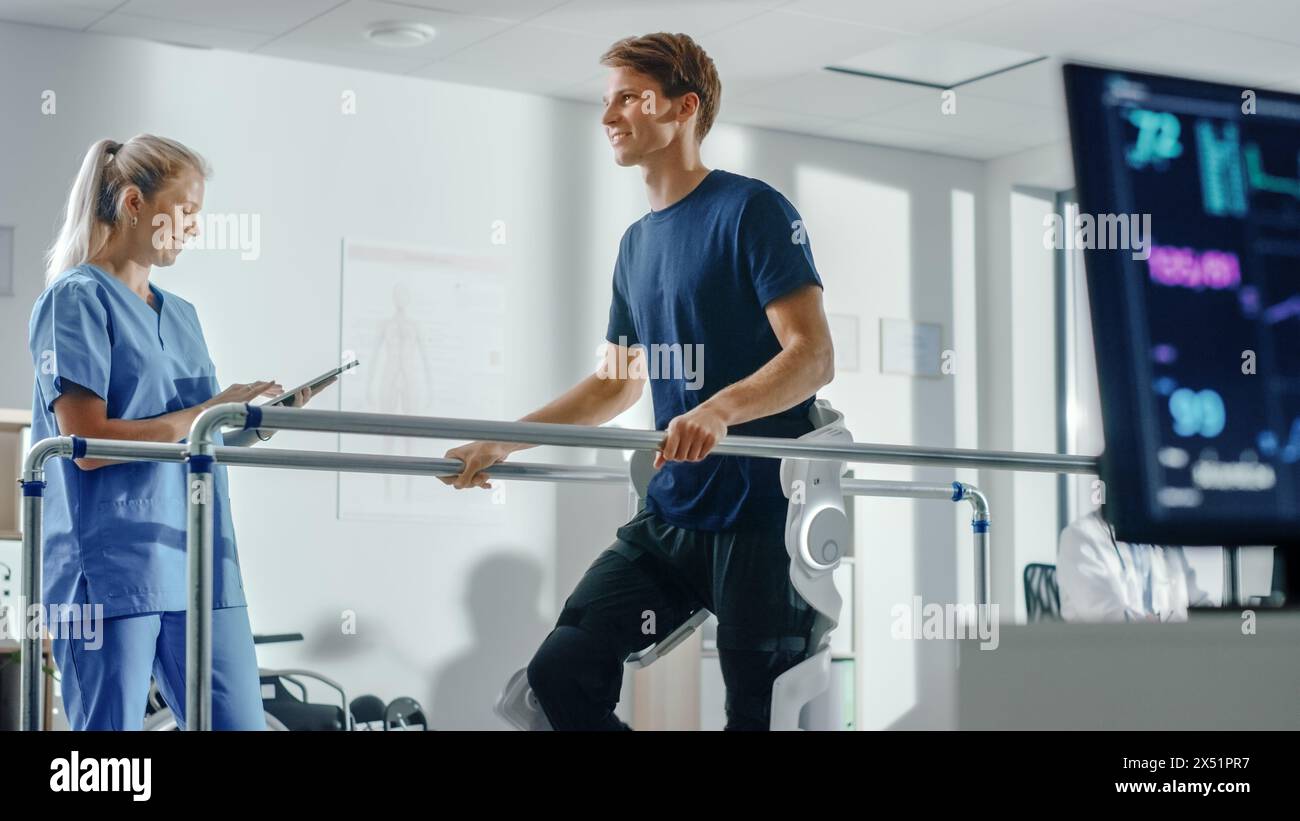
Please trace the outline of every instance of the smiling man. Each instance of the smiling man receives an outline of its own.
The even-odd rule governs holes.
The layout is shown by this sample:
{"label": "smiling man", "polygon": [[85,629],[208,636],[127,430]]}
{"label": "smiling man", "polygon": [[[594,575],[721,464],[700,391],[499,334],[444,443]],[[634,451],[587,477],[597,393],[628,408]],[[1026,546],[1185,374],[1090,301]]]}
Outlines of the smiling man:
{"label": "smiling man", "polygon": [[[601,58],[610,69],[601,118],[618,166],[641,168],[651,211],[626,229],[615,266],[606,340],[609,362],[559,398],[521,420],[599,425],[634,405],[650,381],[656,428],[665,432],[644,510],[617,531],[615,542],[587,569],[528,668],[528,682],[555,729],[627,729],[615,715],[626,656],[662,639],[702,606],[718,616],[718,655],[727,691],[727,729],[767,729],[775,677],[805,658],[814,612],[790,583],[783,531],[786,509],[777,460],[709,454],[726,434],[796,438],[812,430],[809,414],[816,392],[833,377],[833,349],[822,305],[822,288],[800,216],[786,198],[764,182],[703,166],[699,149],[717,114],[722,86],[711,58],[687,35],[660,33],[618,41]],[[490,487],[485,469],[528,445],[476,441],[446,454],[466,462],[461,475],[443,480],[458,487]],[[679,369],[645,368],[643,351],[665,349],[699,352],[702,378],[693,380]]]}

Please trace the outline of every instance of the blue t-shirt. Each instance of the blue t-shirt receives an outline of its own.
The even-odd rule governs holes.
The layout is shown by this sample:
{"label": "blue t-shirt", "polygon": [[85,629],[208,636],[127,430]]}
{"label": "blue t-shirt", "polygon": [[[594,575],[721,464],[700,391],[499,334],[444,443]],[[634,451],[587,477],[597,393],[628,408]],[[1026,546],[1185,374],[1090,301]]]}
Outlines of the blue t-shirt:
{"label": "blue t-shirt", "polygon": [[[615,344],[644,346],[657,429],[665,430],[672,419],[694,408],[718,392],[758,371],[782,350],[764,310],[770,302],[806,284],[821,285],[800,215],[788,200],[765,182],[714,169],[684,198],[662,210],[650,212],[627,229],[619,246],[606,339]],[[783,529],[788,505],[779,483],[779,459],[712,455],[699,462],[669,462],[651,479],[646,506],[672,525],[706,531]],[[728,428],[728,434],[796,438],[814,429],[808,415],[816,395],[785,411]]]}
{"label": "blue t-shirt", "polygon": [[[32,413],[32,441],[62,435],[51,407],[70,381],[104,398],[109,419],[146,419],[201,404],[220,390],[194,306],[176,295],[152,285],[157,311],[122,282],[95,266],[86,263],[60,276],[35,301],[29,328],[29,346],[35,370]],[[71,606],[56,618],[74,622],[81,614],[80,605],[103,605],[103,617],[187,609],[186,513],[186,467],[183,463],[124,462],[84,471],[67,458],[55,458],[46,463],[43,515],[43,604]],[[214,466],[214,608],[245,605],[229,503],[226,467]],[[223,443],[219,431],[213,441]]]}

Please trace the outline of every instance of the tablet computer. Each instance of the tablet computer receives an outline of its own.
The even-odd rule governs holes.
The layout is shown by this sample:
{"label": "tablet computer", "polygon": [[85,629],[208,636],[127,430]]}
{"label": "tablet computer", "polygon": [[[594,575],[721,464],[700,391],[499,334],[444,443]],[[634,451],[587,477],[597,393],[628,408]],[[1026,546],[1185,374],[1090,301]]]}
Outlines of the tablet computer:
{"label": "tablet computer", "polygon": [[304,388],[311,388],[314,394],[320,385],[359,365],[359,360],[353,359],[269,400],[258,407],[266,407],[279,406],[292,407],[292,404],[286,404],[296,394]]}

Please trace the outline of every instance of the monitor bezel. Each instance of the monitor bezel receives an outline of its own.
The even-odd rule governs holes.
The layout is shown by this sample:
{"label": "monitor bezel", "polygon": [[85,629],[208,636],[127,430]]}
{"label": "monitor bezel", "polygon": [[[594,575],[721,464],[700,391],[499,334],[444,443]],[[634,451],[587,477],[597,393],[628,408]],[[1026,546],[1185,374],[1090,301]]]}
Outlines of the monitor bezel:
{"label": "monitor bezel", "polygon": [[[1136,359],[1132,354],[1131,338],[1138,308],[1124,298],[1126,288],[1112,284],[1125,273],[1119,256],[1127,250],[1084,249],[1084,265],[1088,290],[1105,445],[1099,469],[1104,491],[1105,515],[1115,528],[1116,537],[1129,542],[1188,545],[1264,544],[1292,541],[1300,539],[1300,515],[1291,518],[1282,513],[1241,521],[1224,512],[1183,515],[1184,510],[1159,506],[1152,493],[1150,466],[1155,451],[1142,449],[1143,437],[1135,421],[1143,418]],[[1201,85],[1221,88],[1239,102],[1243,90],[1300,103],[1300,95],[1266,89],[1253,84],[1242,85],[1071,61],[1062,65],[1075,181],[1080,213],[1115,213],[1113,185],[1084,172],[1097,167],[1100,148],[1093,140],[1099,121],[1088,116],[1098,105],[1090,95],[1107,75],[1116,74],[1139,81]]]}

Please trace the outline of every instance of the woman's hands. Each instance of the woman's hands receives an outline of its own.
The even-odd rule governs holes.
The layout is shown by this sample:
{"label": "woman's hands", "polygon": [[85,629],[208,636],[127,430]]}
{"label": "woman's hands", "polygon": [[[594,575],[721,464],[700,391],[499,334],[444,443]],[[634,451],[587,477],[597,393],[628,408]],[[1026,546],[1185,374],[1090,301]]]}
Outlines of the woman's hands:
{"label": "woman's hands", "polygon": [[275,396],[284,392],[283,386],[272,380],[243,384],[234,384],[200,405],[201,410],[220,404],[232,402],[241,403],[247,403],[258,396],[265,395]]}
{"label": "woman's hands", "polygon": [[[300,408],[306,405],[314,395],[313,389],[309,386],[304,386],[281,404],[285,407],[293,407]],[[276,431],[265,434],[260,428],[255,431],[258,440],[265,442],[271,439],[275,435]],[[333,377],[317,386],[317,390],[322,390],[335,382],[338,377]],[[277,396],[283,393],[283,389],[271,392]]]}
{"label": "woman's hands", "polygon": [[[284,392],[283,388],[276,380],[234,384],[197,407],[198,412],[223,403],[235,403],[246,404],[258,396],[266,395],[277,396]],[[230,434],[226,444],[244,446],[256,442],[248,432],[240,434]],[[263,435],[261,431],[256,431],[255,436],[262,441],[269,441],[271,435]],[[247,439],[238,439],[244,435]]]}
{"label": "woman's hands", "polygon": [[[289,407],[302,407],[310,400],[314,393],[312,387],[304,387],[290,398],[284,401],[284,406]],[[333,384],[337,381],[337,377],[333,377],[317,386],[316,390],[323,390]]]}
{"label": "woman's hands", "polygon": [[[198,407],[203,410],[219,404],[234,402],[239,403],[247,403],[259,396],[278,396],[284,393],[284,387],[274,380],[234,384],[205,402],[201,403]],[[283,403],[287,407],[301,407],[309,401],[313,395],[312,387],[304,387]],[[336,382],[337,376],[318,385],[316,390],[322,390]]]}

